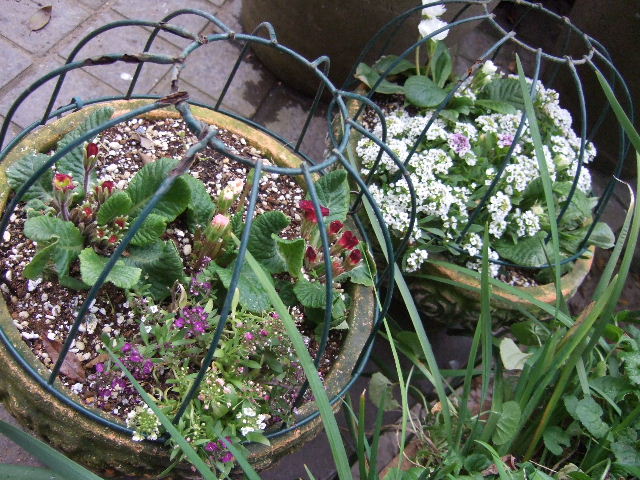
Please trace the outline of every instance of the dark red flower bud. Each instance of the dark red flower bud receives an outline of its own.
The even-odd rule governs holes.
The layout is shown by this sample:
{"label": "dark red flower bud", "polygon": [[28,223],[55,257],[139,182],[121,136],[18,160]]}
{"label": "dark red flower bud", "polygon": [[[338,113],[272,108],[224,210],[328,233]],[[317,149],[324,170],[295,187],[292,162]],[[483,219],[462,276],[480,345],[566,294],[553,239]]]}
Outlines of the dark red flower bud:
{"label": "dark red flower bud", "polygon": [[108,240],[109,243],[114,244],[118,242],[118,237],[115,235],[111,235]]}
{"label": "dark red flower bud", "polygon": [[99,186],[103,189],[109,190],[110,194],[115,188],[115,183],[112,181],[105,181]]}
{"label": "dark red flower bud", "polygon": [[97,144],[93,143],[89,143],[86,148],[87,156],[88,157],[92,157],[96,156],[99,152],[99,150]]}
{"label": "dark red flower bud", "polygon": [[93,212],[93,209],[89,206],[84,206],[82,210],[85,216],[89,217],[92,216]]}
{"label": "dark red flower bud", "polygon": [[310,263],[314,263],[318,260],[317,259],[318,256],[316,251],[312,246],[308,246],[306,250],[305,255],[307,259]]}
{"label": "dark red flower bud", "polygon": [[349,257],[348,255],[349,262],[355,265],[359,263],[363,258],[362,252],[358,249],[355,249],[350,252]]}

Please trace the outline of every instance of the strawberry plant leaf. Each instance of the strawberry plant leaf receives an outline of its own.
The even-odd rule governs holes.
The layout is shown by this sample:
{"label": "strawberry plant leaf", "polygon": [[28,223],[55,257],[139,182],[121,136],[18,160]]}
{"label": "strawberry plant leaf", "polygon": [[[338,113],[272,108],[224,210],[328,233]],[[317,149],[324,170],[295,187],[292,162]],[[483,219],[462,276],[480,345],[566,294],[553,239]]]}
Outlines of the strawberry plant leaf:
{"label": "strawberry plant leaf", "polygon": [[[95,284],[102,271],[109,260],[107,257],[100,256],[90,247],[84,249],[80,254],[80,268],[82,280],[89,285]],[[142,269],[128,265],[122,260],[118,260],[105,279],[120,288],[127,289],[133,288],[140,280],[141,270]]]}
{"label": "strawberry plant leaf", "polygon": [[128,215],[133,205],[132,201],[127,193],[123,191],[116,191],[103,203],[97,213],[97,221],[98,225],[102,226],[108,223],[117,217],[120,216]]}
{"label": "strawberry plant leaf", "polygon": [[319,201],[321,205],[329,209],[329,215],[324,219],[327,224],[335,220],[344,221],[349,210],[349,186],[347,178],[347,172],[344,170],[334,170],[323,176],[314,184]]}
{"label": "strawberry plant leaf", "polygon": [[285,214],[280,211],[268,211],[256,217],[252,225],[248,246],[248,249],[252,254],[266,269],[269,273],[279,273],[284,272],[287,268],[286,261],[278,247],[275,239],[273,235],[279,233],[290,224],[290,220]]}
{"label": "strawberry plant leaf", "polygon": [[167,221],[165,217],[154,213],[151,213],[145,220],[144,222],[131,240],[131,245],[138,246],[142,246],[156,243],[165,231],[166,229]]}
{"label": "strawberry plant leaf", "polygon": [[[19,159],[7,168],[6,172],[8,184],[15,191],[22,187],[36,172],[40,168],[49,160],[48,156],[44,154],[36,152],[32,152]],[[49,169],[32,185],[22,198],[25,202],[30,200],[37,199],[45,203],[49,203],[52,198],[52,189],[53,171]]]}

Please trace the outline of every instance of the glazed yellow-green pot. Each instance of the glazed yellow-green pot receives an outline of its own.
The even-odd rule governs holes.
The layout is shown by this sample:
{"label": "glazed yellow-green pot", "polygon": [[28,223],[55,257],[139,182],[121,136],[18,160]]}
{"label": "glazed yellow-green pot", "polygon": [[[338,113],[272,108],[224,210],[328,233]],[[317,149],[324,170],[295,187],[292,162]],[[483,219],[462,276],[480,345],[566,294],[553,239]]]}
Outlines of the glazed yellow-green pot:
{"label": "glazed yellow-green pot", "polygon": [[[161,471],[169,465],[169,450],[161,445],[149,442],[134,442],[128,434],[119,432],[92,419],[63,402],[33,379],[18,363],[6,345],[0,342],[0,399],[18,421],[71,458],[98,472],[111,476],[132,475],[139,479]],[[337,395],[351,378],[351,373],[370,333],[374,322],[374,296],[373,289],[355,285],[352,292],[353,303],[348,318],[350,327],[339,354],[325,380],[327,392],[330,397]],[[6,176],[6,168],[30,150],[45,152],[52,148],[62,136],[81,124],[91,110],[98,107],[88,107],[79,112],[75,112],[31,133],[11,152],[0,167],[0,211],[4,210],[9,194]],[[282,166],[298,166],[302,160],[271,137],[233,118],[204,108],[192,107],[193,114],[200,120],[223,128],[244,138],[273,162]],[[323,426],[318,417],[298,429],[273,439],[270,446],[249,444],[250,461],[256,469],[264,469],[288,453],[300,448],[317,434]],[[0,296],[0,327],[24,360],[34,367],[44,378],[48,378],[48,371],[23,341],[13,322],[9,308]],[[147,100],[122,100],[99,105],[113,107],[116,116],[149,103]],[[145,117],[180,117],[175,109],[162,109],[145,115]],[[312,402],[300,407],[298,417],[302,418],[316,410]],[[58,382],[54,385],[66,396],[81,404],[81,400]],[[95,414],[117,422],[116,418],[96,409]],[[191,471],[184,467],[183,474]]]}

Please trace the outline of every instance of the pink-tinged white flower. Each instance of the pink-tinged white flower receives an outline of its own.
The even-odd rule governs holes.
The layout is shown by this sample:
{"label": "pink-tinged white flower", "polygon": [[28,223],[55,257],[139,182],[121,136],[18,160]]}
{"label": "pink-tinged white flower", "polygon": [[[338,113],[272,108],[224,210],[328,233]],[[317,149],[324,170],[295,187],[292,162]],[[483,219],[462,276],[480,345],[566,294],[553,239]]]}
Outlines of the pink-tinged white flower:
{"label": "pink-tinged white flower", "polygon": [[449,147],[453,149],[458,155],[462,157],[470,151],[471,147],[469,139],[464,135],[460,133],[454,133],[449,136],[448,141]]}
{"label": "pink-tinged white flower", "polygon": [[502,148],[508,147],[512,144],[514,139],[514,135],[508,133],[506,134],[500,134],[498,138],[498,145]]}
{"label": "pink-tinged white flower", "polygon": [[220,214],[216,214],[218,215],[215,215],[211,223],[213,227],[222,229],[226,228],[229,224],[230,220],[227,216]]}

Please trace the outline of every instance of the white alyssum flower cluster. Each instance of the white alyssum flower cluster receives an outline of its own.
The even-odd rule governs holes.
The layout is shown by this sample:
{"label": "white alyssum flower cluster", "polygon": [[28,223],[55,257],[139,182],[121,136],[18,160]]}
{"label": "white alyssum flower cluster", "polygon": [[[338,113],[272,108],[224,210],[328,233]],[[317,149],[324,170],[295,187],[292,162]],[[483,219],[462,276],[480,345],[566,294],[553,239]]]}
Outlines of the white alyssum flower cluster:
{"label": "white alyssum flower cluster", "polygon": [[[519,239],[536,235],[545,225],[545,213],[538,202],[532,205],[523,200],[530,184],[541,177],[529,126],[526,122],[514,146],[522,114],[496,113],[475,103],[482,89],[495,78],[514,78],[501,74],[491,62],[485,62],[476,78],[468,82],[456,95],[475,102],[469,115],[460,115],[457,121],[442,117],[433,118],[435,111],[427,109],[413,115],[401,105],[395,105],[386,112],[388,151],[380,148],[376,142],[365,136],[357,143],[356,153],[360,158],[364,175],[375,171],[371,192],[392,232],[400,239],[407,234],[411,216],[411,196],[409,182],[402,176],[399,165],[406,163],[416,200],[417,220],[410,233],[411,246],[406,257],[406,271],[417,271],[428,258],[428,242],[435,229],[439,230],[442,241],[455,245],[473,259],[466,264],[473,268],[479,268],[482,243],[480,236],[465,229],[469,219],[489,186],[497,182],[482,212],[476,212],[474,224],[479,227],[488,222],[491,243],[503,238]],[[589,141],[582,142],[572,129],[570,113],[560,106],[557,92],[538,83],[535,107],[544,142],[543,151],[547,169],[553,182],[571,182],[578,176],[577,188],[587,195],[591,189],[591,174],[585,167],[596,155],[595,147]],[[378,138],[382,139],[382,126],[375,120],[370,131]],[[510,161],[495,181],[509,150],[513,150]],[[490,258],[499,260],[499,254],[490,247]],[[438,16],[440,11],[429,8],[429,15]],[[492,273],[497,276],[499,265],[493,264]],[[579,161],[580,148],[584,150],[582,166]],[[408,157],[417,141],[419,147]]]}
{"label": "white alyssum flower cluster", "polygon": [[135,429],[132,438],[133,441],[141,441],[146,439],[151,440],[156,440],[159,435],[159,428],[161,424],[159,420],[149,406],[145,405],[139,405],[133,410],[129,412],[126,418],[126,423],[127,427]]}

